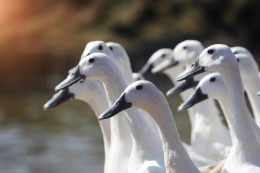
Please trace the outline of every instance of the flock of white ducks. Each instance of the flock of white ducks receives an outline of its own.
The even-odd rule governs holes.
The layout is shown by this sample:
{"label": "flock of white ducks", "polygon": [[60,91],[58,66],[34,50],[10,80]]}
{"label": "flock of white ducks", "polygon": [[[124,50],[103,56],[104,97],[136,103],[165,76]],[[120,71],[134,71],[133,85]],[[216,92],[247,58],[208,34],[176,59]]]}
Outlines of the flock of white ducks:
{"label": "flock of white ducks", "polygon": [[[86,47],[77,66],[69,70],[68,77],[55,88],[57,92],[44,106],[45,110],[54,107],[72,98],[84,101],[91,106],[99,120],[104,142],[105,160],[104,173],[191,173],[195,172],[260,173],[260,97],[256,94],[260,90],[259,69],[251,53],[243,47],[229,47],[225,45],[213,45],[205,49],[199,41],[193,40],[187,40],[180,43],[173,49],[164,48],[157,51],[151,56],[139,73],[133,73],[128,55],[124,48],[118,43],[98,41],[89,42]],[[180,138],[171,110],[163,93],[159,91],[155,85],[148,81],[143,80],[146,75],[160,72],[166,74],[171,80],[175,87],[167,92],[167,96],[179,93],[184,103],[179,107],[179,111],[187,108],[191,124],[191,141],[190,145],[183,143]],[[215,104],[214,99],[219,102],[227,122],[228,128],[223,124],[219,111]],[[254,118],[247,107],[244,96],[245,90],[252,107]],[[181,80],[185,82],[176,82]]]}

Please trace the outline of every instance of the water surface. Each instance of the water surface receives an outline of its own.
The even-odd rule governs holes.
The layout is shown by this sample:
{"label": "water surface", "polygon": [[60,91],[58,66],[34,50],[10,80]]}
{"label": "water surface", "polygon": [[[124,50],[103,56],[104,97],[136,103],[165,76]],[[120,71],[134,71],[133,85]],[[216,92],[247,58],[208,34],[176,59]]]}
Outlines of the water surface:
{"label": "water surface", "polygon": [[[43,110],[42,106],[51,97],[53,93],[24,93],[26,94],[3,95],[0,99],[0,172],[3,173],[81,173],[98,173],[103,171],[103,166],[104,154],[102,137],[98,122],[93,112],[88,105],[80,101],[70,101],[53,109],[46,111]],[[184,141],[188,142],[190,128],[188,118],[185,113],[175,113],[175,118],[180,133]],[[173,97],[168,100],[175,111],[180,102],[179,97]]]}

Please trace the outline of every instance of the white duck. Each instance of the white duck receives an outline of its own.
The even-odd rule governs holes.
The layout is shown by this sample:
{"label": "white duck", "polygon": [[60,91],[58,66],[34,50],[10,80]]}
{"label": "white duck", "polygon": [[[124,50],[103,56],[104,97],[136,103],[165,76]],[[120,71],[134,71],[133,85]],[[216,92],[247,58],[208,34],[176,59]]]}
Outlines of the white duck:
{"label": "white duck", "polygon": [[[191,146],[193,151],[203,156],[216,161],[226,158],[229,152],[231,144],[231,141],[229,132],[221,120],[219,116],[219,112],[213,100],[208,100],[203,102],[188,110],[191,122]],[[178,74],[182,72],[187,63],[189,63],[193,60],[200,54],[203,49],[202,45],[199,41],[195,40],[187,40],[180,43],[176,46],[172,52],[172,56],[167,56],[152,68],[152,72],[160,72],[162,71],[167,74],[172,80],[176,85],[176,81],[174,81]],[[201,77],[196,77],[195,80],[186,80],[186,81],[166,94],[178,93],[186,89],[196,85],[198,82],[204,75],[199,76]],[[188,99],[193,90],[189,90],[180,95],[184,100]],[[219,152],[219,150],[225,151],[227,152]]]}
{"label": "white duck", "polygon": [[[101,83],[95,80],[87,79],[89,80],[86,80],[81,83],[76,83],[73,85],[60,91],[53,96],[44,106],[44,109],[49,109],[59,105],[71,99],[75,99],[83,101],[90,105],[90,106],[93,110],[94,111],[96,116],[98,116],[108,108],[108,103],[106,95],[103,87]],[[103,137],[104,145],[105,157],[105,161],[104,172],[106,172],[110,146],[110,137],[111,139],[110,130],[110,121],[101,121],[103,122],[99,122],[101,129]]]}
{"label": "white duck", "polygon": [[220,73],[226,85],[229,97],[231,101],[232,107],[232,113],[234,116],[234,129],[235,133],[234,138],[234,143],[230,153],[227,158],[222,172],[228,173],[237,172],[260,172],[260,154],[260,144],[251,126],[249,115],[251,114],[248,111],[244,97],[244,91],[242,82],[237,61],[235,56],[229,47],[225,45],[217,44],[218,45],[213,45],[205,49],[191,66],[191,67],[185,70],[182,74],[177,77],[177,80],[183,80],[200,73],[204,71],[214,71]]}
{"label": "white duck", "polygon": [[[109,42],[105,44],[103,41],[92,41],[87,44],[81,59],[92,53],[99,52],[104,53],[110,56],[117,65],[123,75],[124,79],[125,79],[127,84],[132,83],[133,79],[132,75],[132,71],[130,61],[128,56],[124,48],[120,44],[112,42]],[[156,131],[156,128],[152,121],[149,117],[146,117],[145,121],[150,127],[155,129]],[[201,163],[201,160],[198,160],[199,165],[203,165]],[[159,135],[158,132],[154,135]],[[156,133],[156,132],[157,131],[153,132]],[[145,112],[140,112],[143,113]]]}
{"label": "white duck", "polygon": [[112,107],[102,114],[99,118],[100,120],[111,117],[122,111],[131,107],[135,107],[143,110],[147,112],[152,118],[155,122],[159,131],[161,139],[163,143],[164,155],[165,167],[167,173],[182,172],[190,172],[188,173],[200,172],[189,157],[189,156],[181,142],[172,114],[166,99],[162,93],[150,82],[141,80],[133,83],[128,86],[118,99],[112,106]]}
{"label": "white duck", "polygon": [[[159,138],[160,137],[156,137],[157,131],[151,126],[147,123],[145,116],[140,116],[140,113],[135,109],[131,109],[126,112],[129,125],[133,138],[133,146],[129,162],[128,168],[128,172],[165,172],[162,148],[162,144]],[[108,56],[104,54],[98,53],[94,53],[81,60],[75,73],[74,77],[67,79],[59,85],[56,89],[61,89],[70,85],[85,78],[90,78],[94,79],[99,80],[103,83],[110,102],[115,101],[122,91],[126,88],[126,84],[118,68]],[[120,172],[122,172],[115,168],[121,166],[119,161],[113,169],[113,171],[110,168],[109,172]],[[110,154],[112,153],[113,134],[111,130],[111,145]],[[115,117],[115,120],[111,119],[111,128],[112,130],[112,122],[119,119]],[[125,118],[123,114],[120,118]],[[119,139],[124,141],[123,137]],[[110,160],[108,161],[114,162],[114,160]]]}
{"label": "white duck", "polygon": [[[231,138],[232,136],[232,141],[234,141],[234,118],[232,114],[232,107],[230,99],[229,99],[227,90],[224,82],[220,74],[218,73],[213,73],[206,76],[201,80],[193,93],[188,100],[185,101],[179,108],[179,110],[183,110],[188,108],[200,102],[210,98],[216,99],[219,102],[222,109],[226,118],[230,130]],[[251,126],[255,132],[256,135],[258,140],[260,141],[260,134],[258,134],[259,130],[259,129],[255,122],[252,116],[249,116],[250,120]]]}
{"label": "white duck", "polygon": [[258,65],[252,55],[246,48],[240,47],[236,46],[238,47],[232,47],[231,49],[232,51],[235,55],[237,59],[242,79],[243,83],[249,99],[253,112],[255,119],[256,123],[260,128],[260,98],[255,94],[259,91],[260,87],[260,82],[258,74],[259,73],[259,69]]}
{"label": "white duck", "polygon": [[[111,42],[107,42],[109,43],[106,43],[109,47],[113,55],[113,57],[115,61],[119,67],[121,71],[122,72],[127,84],[129,84],[133,81],[143,80],[144,79],[143,75],[140,74],[142,73],[133,73],[131,67],[130,61],[128,55],[125,50],[120,44]],[[203,166],[213,164],[213,161],[210,160],[200,155],[196,154],[188,144],[183,143],[191,158],[197,167],[198,166]],[[161,49],[156,52],[153,55],[149,61],[153,65],[160,61],[159,59],[163,60],[167,55],[171,56],[172,50],[170,49]],[[173,71],[171,70],[166,70],[169,74]],[[143,114],[147,114],[147,113],[141,110],[142,115]],[[177,73],[176,69],[174,73]],[[132,74],[132,79],[130,75],[130,74]],[[148,122],[151,123],[153,122]]]}
{"label": "white duck", "polygon": [[[126,172],[128,171],[128,167],[130,155],[132,150],[132,140],[130,131],[127,124],[127,121],[123,115],[121,118],[111,119],[110,125],[111,129],[111,140],[109,156],[108,162],[105,163],[109,166],[107,166],[105,171],[109,173],[118,171],[121,172]],[[116,62],[111,51],[104,41],[90,41],[86,46],[82,54],[81,59],[82,60],[86,58],[91,54],[99,52],[108,55],[108,56],[112,61],[116,63]],[[78,67],[72,69],[69,73],[73,73],[74,76],[79,75],[77,72],[78,72]],[[111,97],[108,97],[108,102],[112,104],[113,100],[109,99]],[[68,76],[68,80],[73,78],[73,76]],[[73,79],[72,83],[70,84],[74,83],[78,79]],[[107,91],[105,95],[108,95]],[[123,143],[122,141],[123,138]]]}
{"label": "white duck", "polygon": [[[113,55],[113,58],[120,69],[123,75],[126,80],[126,83],[129,84],[133,82],[133,81],[142,80],[144,79],[142,75],[139,73],[133,73],[132,70],[128,54],[127,53],[123,47],[123,46],[117,43],[111,42],[106,43],[106,44],[110,49]],[[190,146],[184,143],[183,143],[185,148],[188,152],[192,160],[195,164],[197,166],[203,166],[210,165],[214,163],[213,161],[206,158],[194,152]],[[160,50],[153,56],[156,60],[156,57],[160,57],[165,58],[168,54],[168,52],[170,56],[172,51],[171,49],[164,49]],[[141,110],[140,110],[143,115],[144,113],[144,116],[147,116],[147,113]],[[149,124],[154,125],[154,123],[149,121],[149,122],[146,123],[151,123]],[[170,73],[172,71],[170,70],[165,70]],[[175,72],[176,73],[177,73],[176,69]],[[132,73],[132,78],[131,76]]]}

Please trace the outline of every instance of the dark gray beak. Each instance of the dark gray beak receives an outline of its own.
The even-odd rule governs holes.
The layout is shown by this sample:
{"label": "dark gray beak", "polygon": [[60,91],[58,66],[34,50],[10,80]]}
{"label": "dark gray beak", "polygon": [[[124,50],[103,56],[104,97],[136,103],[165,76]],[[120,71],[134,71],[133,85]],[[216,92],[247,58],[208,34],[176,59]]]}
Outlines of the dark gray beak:
{"label": "dark gray beak", "polygon": [[201,89],[200,88],[196,90],[195,91],[191,96],[190,96],[188,100],[187,100],[178,107],[178,111],[182,111],[187,109],[195,105],[196,104],[205,100],[209,98],[208,97],[207,95],[202,93]]}
{"label": "dark gray beak", "polygon": [[199,73],[205,72],[205,68],[204,67],[199,65],[199,59],[197,58],[193,64],[182,73],[176,78],[176,81],[180,81],[185,80],[191,77],[196,75],[197,74],[201,74]]}
{"label": "dark gray beak", "polygon": [[77,68],[71,69],[69,73],[70,73],[65,80],[60,83],[59,85],[55,87],[55,90],[58,91],[68,87],[72,85],[77,82],[85,79],[85,75],[80,74],[79,67],[80,66],[75,67]]}
{"label": "dark gray beak", "polygon": [[167,92],[167,96],[180,93],[184,91],[193,87],[196,87],[198,83],[198,81],[194,81],[194,79],[192,78],[190,78],[186,80],[181,84],[175,87],[174,87]]}
{"label": "dark gray beak", "polygon": [[143,67],[138,73],[144,77],[145,77],[151,74],[152,72],[151,71],[153,68],[154,67],[153,63],[149,64],[150,63],[146,63]]}
{"label": "dark gray beak", "polygon": [[68,101],[69,99],[74,98],[74,94],[70,93],[68,89],[66,88],[62,90],[61,90],[52,97],[48,102],[44,104],[44,109],[46,110],[54,107],[59,105],[64,102]]}
{"label": "dark gray beak", "polygon": [[116,102],[107,110],[99,116],[99,120],[101,120],[109,118],[114,116],[122,111],[131,107],[132,105],[132,103],[126,102],[125,98],[125,94],[122,94]]}

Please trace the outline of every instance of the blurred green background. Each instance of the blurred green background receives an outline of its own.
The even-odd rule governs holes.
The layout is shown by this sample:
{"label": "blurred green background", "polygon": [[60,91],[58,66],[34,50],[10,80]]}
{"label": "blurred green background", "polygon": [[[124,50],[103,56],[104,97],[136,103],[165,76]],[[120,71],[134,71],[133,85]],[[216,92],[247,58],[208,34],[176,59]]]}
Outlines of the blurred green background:
{"label": "blurred green background", "polygon": [[[196,39],[201,41],[205,47],[216,43],[222,43],[232,46],[243,46],[248,48],[253,54],[258,62],[260,30],[260,1],[234,0],[145,0],[57,0],[0,0],[0,79],[0,173],[63,173],[102,172],[103,166],[103,147],[101,135],[97,121],[89,106],[79,101],[68,102],[52,110],[45,112],[42,108],[43,104],[52,96],[54,87],[66,76],[67,70],[77,64],[86,44],[90,41],[98,40],[118,42],[123,45],[129,54],[134,71],[139,71],[153,52],[160,48],[174,48],[176,44],[186,39]],[[188,143],[190,130],[189,121],[185,111],[177,114],[176,110],[181,101],[177,95],[168,99],[173,110],[179,131],[183,140]],[[172,86],[166,76],[157,74],[149,78],[164,92]]]}
{"label": "blurred green background", "polygon": [[163,1],[155,0],[115,0],[111,1],[91,0],[13,0],[8,1],[0,0],[1,4],[0,9],[0,48],[1,62],[0,66],[2,83],[1,81],[0,86],[1,92],[10,91],[18,91],[45,90],[49,84],[53,87],[49,82],[48,75],[65,74],[67,69],[77,64],[85,46],[89,41],[98,40],[111,41],[121,43],[129,53],[134,71],[138,71],[152,53],[158,49],[164,47],[173,48],[178,43],[186,39],[198,39],[206,46],[216,43],[223,43],[232,46],[240,45],[248,48],[255,55],[259,54],[260,22],[259,1],[235,0],[161,0]]}

